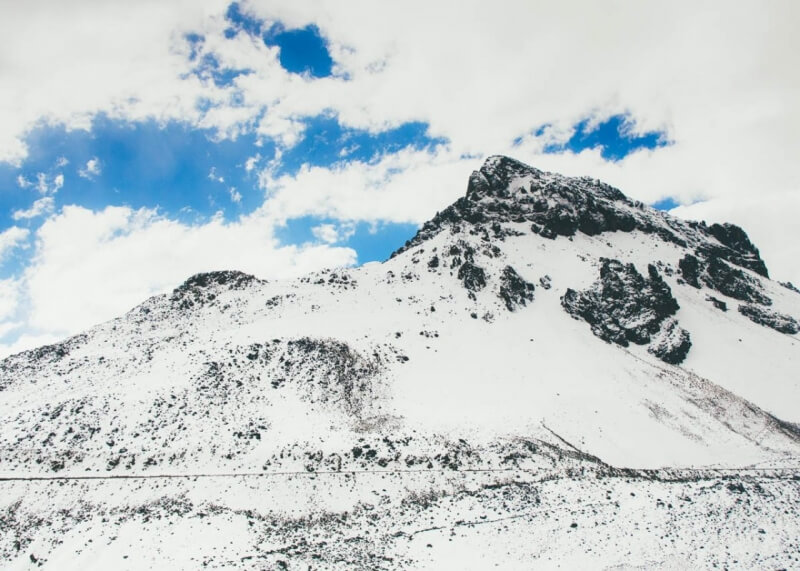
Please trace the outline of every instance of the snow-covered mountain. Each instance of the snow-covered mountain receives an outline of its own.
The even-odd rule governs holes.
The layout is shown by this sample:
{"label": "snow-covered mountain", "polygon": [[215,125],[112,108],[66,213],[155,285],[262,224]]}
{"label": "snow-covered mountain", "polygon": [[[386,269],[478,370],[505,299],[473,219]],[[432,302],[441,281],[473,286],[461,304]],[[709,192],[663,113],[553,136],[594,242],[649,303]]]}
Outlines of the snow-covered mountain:
{"label": "snow-covered mountain", "polygon": [[[470,177],[465,196],[433,218],[385,263],[327,270],[292,281],[269,282],[231,270],[195,275],[170,294],[153,297],[127,314],[60,343],[19,354],[0,361],[0,465],[2,497],[0,555],[12,565],[199,566],[426,567],[483,568],[491,562],[509,568],[638,565],[796,566],[800,490],[800,291],[771,280],[757,249],[738,226],[685,222],[637,202],[599,181],[544,172],[496,155]],[[703,534],[710,524],[729,530],[713,541]],[[749,530],[754,534],[732,548],[731,536]],[[422,532],[437,536],[434,543],[416,544]]]}

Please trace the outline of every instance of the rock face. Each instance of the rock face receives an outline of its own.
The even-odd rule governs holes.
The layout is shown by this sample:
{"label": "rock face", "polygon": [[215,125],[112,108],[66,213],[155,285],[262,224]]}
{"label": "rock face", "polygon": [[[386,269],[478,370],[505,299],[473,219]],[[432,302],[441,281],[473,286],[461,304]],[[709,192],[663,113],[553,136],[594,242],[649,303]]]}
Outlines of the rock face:
{"label": "rock face", "polygon": [[740,313],[756,323],[773,329],[781,333],[792,335],[800,332],[800,323],[791,316],[772,311],[765,308],[750,304],[741,304],[738,309]]}
{"label": "rock face", "polygon": [[741,228],[732,224],[706,226],[702,223],[684,222],[629,199],[619,190],[605,183],[587,177],[569,178],[544,172],[507,157],[495,156],[488,159],[480,170],[473,172],[469,179],[466,195],[425,223],[416,236],[395,252],[393,256],[416,246],[447,228],[458,230],[465,225],[473,232],[502,240],[509,232],[502,224],[510,222],[526,223],[534,233],[549,239],[574,236],[578,232],[591,236],[612,232],[627,232],[638,231],[656,235],[664,241],[697,250],[699,257],[710,259],[718,258],[768,277],[767,269],[758,251]]}
{"label": "rock face", "polygon": [[187,309],[199,304],[200,305],[213,302],[221,291],[241,290],[253,285],[264,282],[254,276],[238,271],[217,271],[197,274],[189,278],[172,292],[171,299],[175,306],[183,309]]}
{"label": "rock face", "polygon": [[534,296],[535,286],[521,278],[511,266],[506,266],[502,272],[500,279],[500,297],[509,311],[515,311],[518,307],[523,307],[529,302],[533,302]]}
{"label": "rock face", "polygon": [[676,365],[684,361],[691,347],[691,340],[688,331],[680,327],[675,319],[669,318],[664,321],[660,329],[654,336],[648,348],[648,352],[656,356],[663,361],[670,364]]}
{"label": "rock face", "polygon": [[486,286],[486,275],[484,269],[467,260],[460,267],[458,273],[458,277],[462,282],[465,288],[473,292],[479,291],[481,289]]}
{"label": "rock face", "polygon": [[720,242],[726,248],[711,248],[707,249],[710,256],[719,257],[737,265],[751,270],[764,277],[769,277],[767,267],[761,258],[758,250],[752,243],[743,229],[733,224],[727,223],[723,224],[712,224],[707,231]]}
{"label": "rock face", "polygon": [[700,259],[691,254],[687,254],[679,261],[679,269],[684,280],[690,285],[698,289],[704,285],[727,296],[738,300],[766,305],[770,305],[771,301],[763,292],[761,287],[756,280],[720,257],[712,257]]}
{"label": "rock face", "polygon": [[676,313],[679,307],[668,286],[663,280],[655,266],[649,265],[647,278],[641,275],[633,264],[627,264],[611,259],[601,259],[600,278],[588,289],[580,292],[568,288],[561,301],[564,308],[569,314],[588,323],[596,336],[606,341],[625,347],[630,343],[645,345],[655,341],[649,350],[665,362],[677,364],[684,359],[691,346],[688,332],[678,327],[676,321],[668,318]]}

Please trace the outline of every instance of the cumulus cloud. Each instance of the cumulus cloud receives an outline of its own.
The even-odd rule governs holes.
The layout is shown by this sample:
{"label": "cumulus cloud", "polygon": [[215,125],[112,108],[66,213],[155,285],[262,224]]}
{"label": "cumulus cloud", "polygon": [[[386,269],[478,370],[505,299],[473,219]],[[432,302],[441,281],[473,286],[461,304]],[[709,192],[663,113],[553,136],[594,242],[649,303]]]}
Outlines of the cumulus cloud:
{"label": "cumulus cloud", "polygon": [[438,148],[433,151],[407,149],[396,153],[386,155],[376,162],[355,161],[330,167],[302,167],[296,174],[274,177],[269,170],[263,171],[259,182],[269,196],[263,208],[279,221],[304,216],[373,222],[380,221],[421,223],[464,193],[469,173],[480,165],[473,159],[465,158],[445,148]]}
{"label": "cumulus cloud", "polygon": [[19,280],[13,279],[2,279],[0,282],[0,327],[4,329],[8,327],[3,325],[3,322],[12,316],[17,310],[19,304],[21,293],[21,289]]}
{"label": "cumulus cloud", "polygon": [[234,268],[263,277],[280,278],[298,275],[325,266],[342,266],[354,264],[357,256],[352,249],[332,247],[326,245],[282,246],[274,237],[272,224],[259,215],[246,216],[236,223],[225,223],[220,216],[200,225],[188,225],[159,215],[153,210],[111,206],[95,211],[75,206],[65,206],[61,213],[48,219],[36,233],[37,249],[35,257],[23,276],[29,311],[27,324],[33,331],[71,333],[120,314],[154,294],[168,291],[196,272]]}
{"label": "cumulus cloud", "polygon": [[35,201],[29,209],[25,209],[17,210],[12,213],[12,217],[15,221],[36,218],[51,213],[54,208],[54,198],[51,196],[46,196]]}

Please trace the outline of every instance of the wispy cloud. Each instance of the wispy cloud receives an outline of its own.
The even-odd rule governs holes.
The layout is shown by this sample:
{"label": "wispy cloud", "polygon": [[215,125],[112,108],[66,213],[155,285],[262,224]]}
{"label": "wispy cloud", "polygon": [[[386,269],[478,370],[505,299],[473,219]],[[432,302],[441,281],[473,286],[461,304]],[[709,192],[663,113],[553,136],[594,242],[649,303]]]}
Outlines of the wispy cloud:
{"label": "wispy cloud", "polygon": [[101,174],[102,170],[99,158],[95,157],[88,160],[86,164],[83,168],[79,169],[78,173],[80,177],[92,180]]}
{"label": "wispy cloud", "polygon": [[23,209],[14,211],[12,217],[15,221],[36,218],[53,212],[55,203],[53,196],[47,196],[35,201],[29,209]]}
{"label": "wispy cloud", "polygon": [[354,235],[355,231],[355,225],[351,223],[333,224],[329,223],[325,223],[312,228],[312,232],[313,236],[323,243],[332,244],[344,242]]}
{"label": "wispy cloud", "polygon": [[13,226],[1,232],[0,233],[0,263],[15,249],[23,244],[27,239],[29,235],[29,230],[27,229]]}

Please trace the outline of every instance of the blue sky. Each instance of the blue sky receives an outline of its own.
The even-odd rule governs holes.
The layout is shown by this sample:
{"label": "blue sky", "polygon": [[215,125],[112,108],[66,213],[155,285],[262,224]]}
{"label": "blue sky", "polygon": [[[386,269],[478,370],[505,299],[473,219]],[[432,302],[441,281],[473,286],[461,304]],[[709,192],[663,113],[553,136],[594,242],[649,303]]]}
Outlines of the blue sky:
{"label": "blue sky", "polygon": [[[97,116],[88,130],[67,130],[62,126],[40,127],[27,136],[29,155],[19,166],[0,163],[0,209],[4,229],[14,225],[35,229],[44,217],[16,221],[13,216],[43,194],[35,188],[41,176],[50,187],[58,174],[64,176],[64,185],[53,194],[56,212],[60,205],[73,204],[96,210],[112,205],[157,209],[160,213],[186,223],[199,223],[219,214],[231,222],[263,205],[266,190],[259,187],[258,170],[276,159],[276,143],[251,133],[234,139],[215,140],[213,131],[175,122],[161,125],[152,120],[134,123]],[[304,166],[328,167],[347,162],[371,163],[381,157],[405,149],[431,149],[448,143],[447,139],[429,136],[426,123],[411,122],[376,133],[342,126],[333,114],[305,118],[302,138],[292,147],[284,150],[272,167],[275,176],[294,175]],[[546,144],[545,153],[574,152],[597,148],[603,157],[616,161],[641,148],[652,149],[665,145],[663,133],[629,134],[626,116],[613,116],[588,129],[586,119],[576,124],[571,139],[560,145]],[[354,233],[342,243],[357,250],[359,263],[384,259],[415,232],[418,224],[385,222],[371,225],[363,222],[355,225]],[[313,241],[312,227],[336,221],[308,215],[287,221],[277,236],[287,244]],[[2,267],[1,277],[7,277],[25,266],[25,256],[17,252]],[[666,210],[678,205],[668,197],[653,205]],[[86,171],[88,161],[94,161],[96,173]]]}
{"label": "blue sky", "polygon": [[349,265],[384,259],[436,212],[463,195],[469,174],[490,154],[506,154],[545,170],[603,179],[638,200],[688,216],[730,220],[747,226],[776,274],[800,281],[796,253],[771,230],[796,225],[797,169],[793,158],[799,153],[800,112],[795,113],[797,65],[779,45],[797,43],[794,32],[752,25],[760,21],[788,21],[778,8],[729,7],[724,23],[714,20],[710,36],[702,12],[689,23],[679,9],[654,18],[648,6],[633,4],[617,14],[586,0],[580,7],[510,0],[499,10],[487,10],[476,0],[466,0],[457,12],[440,3],[342,3],[338,1],[199,0],[189,3],[110,3],[101,10],[90,0],[77,0],[40,9],[20,2],[0,19],[0,51],[17,55],[0,69],[0,304],[0,354],[54,340],[120,314],[151,294],[169,290],[194,272],[235,267],[274,280],[333,265]]}

